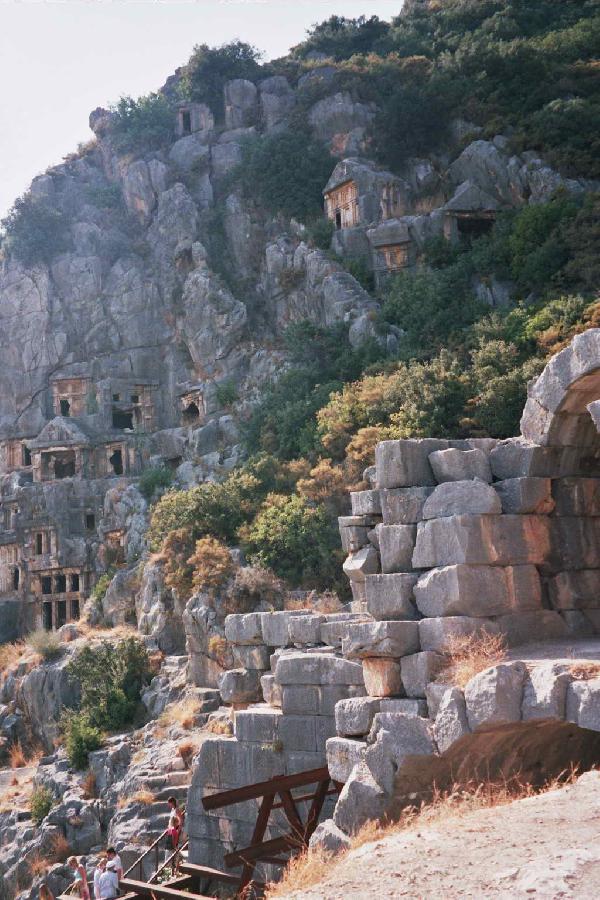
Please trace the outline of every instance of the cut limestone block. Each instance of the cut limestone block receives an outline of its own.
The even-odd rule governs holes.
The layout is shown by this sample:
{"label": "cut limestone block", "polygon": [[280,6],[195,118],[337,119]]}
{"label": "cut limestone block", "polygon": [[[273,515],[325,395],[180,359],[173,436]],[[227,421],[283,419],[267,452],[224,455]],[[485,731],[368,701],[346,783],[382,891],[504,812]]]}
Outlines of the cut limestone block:
{"label": "cut limestone block", "polygon": [[600,608],[600,569],[561,572],[548,582],[548,592],[551,605],[554,609],[563,610],[572,610],[594,608]]}
{"label": "cut limestone block", "polygon": [[379,556],[375,548],[369,545],[355,553],[349,555],[344,562],[343,567],[344,572],[351,582],[364,582],[366,575],[378,573],[380,571]]}
{"label": "cut limestone block", "polygon": [[437,450],[429,454],[429,462],[436,480],[439,483],[451,481],[463,481],[477,478],[486,483],[493,481],[488,456],[482,449],[462,450],[454,448],[449,448],[442,450]]}
{"label": "cut limestone block", "polygon": [[525,679],[522,703],[522,717],[524,721],[539,719],[554,718],[563,719],[565,715],[566,703],[566,694],[570,679],[566,666],[550,662],[545,662],[531,667]]}
{"label": "cut limestone block", "polygon": [[320,615],[309,614],[302,616],[298,616],[290,619],[288,623],[288,629],[290,641],[293,645],[306,645],[317,644],[321,642],[321,634],[320,632],[321,624],[325,622],[325,617]]}
{"label": "cut limestone block", "polygon": [[[351,622],[367,621],[367,616],[362,614],[353,613],[330,616],[326,616],[326,620],[320,627],[321,638],[324,643],[333,647],[337,650],[341,650],[343,638],[347,636],[348,626]],[[366,576],[369,578],[377,576]]]}
{"label": "cut limestone block", "polygon": [[264,701],[268,704],[277,707],[281,707],[281,687],[275,681],[275,677],[271,672],[262,676],[260,680]]}
{"label": "cut limestone block", "polygon": [[501,480],[527,476],[542,477],[557,477],[561,474],[562,462],[562,453],[561,448],[549,447],[541,447],[522,438],[512,438],[499,442],[490,453],[489,460],[494,477]]}
{"label": "cut limestone block", "polygon": [[384,697],[397,696],[403,694],[400,663],[392,659],[380,658],[368,658],[363,660],[363,668],[365,688],[369,697]]}
{"label": "cut limestone block", "polygon": [[320,748],[317,742],[316,729],[316,723],[319,717],[315,715],[291,715],[287,714],[282,716],[279,722],[278,735],[286,751],[294,751],[315,752]]}
{"label": "cut limestone block", "polygon": [[243,645],[233,645],[233,656],[236,666],[241,668],[267,671],[270,667],[270,655],[269,648],[263,644],[257,646]]}
{"label": "cut limestone block", "polygon": [[379,524],[376,529],[380,552],[382,573],[406,572],[412,569],[412,558],[415,544],[416,532],[416,525],[387,525]]}
{"label": "cut limestone block", "polygon": [[334,822],[345,834],[352,835],[359,831],[367,822],[383,818],[390,800],[389,796],[377,782],[368,767],[363,763],[355,765],[344,785],[335,808],[334,817]]}
{"label": "cut limestone block", "polygon": [[476,634],[484,630],[492,634],[499,633],[500,629],[496,623],[490,619],[461,616],[453,616],[449,617],[425,618],[418,622],[421,649],[443,653],[447,647],[450,638]]}
{"label": "cut limestone block", "polygon": [[465,698],[462,690],[458,688],[451,688],[445,692],[441,699],[437,712],[434,725],[434,734],[439,751],[443,753],[447,750],[458,740],[466,734],[471,733],[467,717]]}
{"label": "cut limestone block", "polygon": [[381,515],[381,506],[379,494],[378,490],[365,490],[367,491],[350,492],[352,511],[352,516],[360,516]]}
{"label": "cut limestone block", "polygon": [[288,625],[290,618],[300,615],[305,614],[305,610],[295,610],[291,611],[283,611],[265,612],[261,613],[261,627],[264,643],[269,647],[285,647],[290,643]]}
{"label": "cut limestone block", "polygon": [[375,716],[372,728],[367,740],[368,746],[364,755],[364,760],[376,781],[389,795],[393,792],[397,772],[408,757],[436,754],[437,749],[433,733],[432,723],[426,718],[390,713],[379,713]]}
{"label": "cut limestone block", "polygon": [[541,609],[536,611],[523,612],[500,616],[495,619],[496,626],[505,637],[509,646],[517,646],[528,643],[533,639],[537,641],[565,639],[569,637],[569,629],[567,624],[558,612],[551,610]]}
{"label": "cut limestone block", "polygon": [[594,637],[597,633],[597,629],[590,614],[595,612],[600,614],[600,610],[590,610],[586,611],[576,610],[562,610],[559,614],[566,624],[570,636],[578,638]]}
{"label": "cut limestone block", "polygon": [[285,715],[334,716],[336,703],[349,697],[363,696],[365,692],[364,685],[285,685],[282,689],[282,710]]}
{"label": "cut limestone block", "polygon": [[247,614],[236,614],[228,615],[225,620],[225,637],[231,643],[236,644],[257,645],[263,643],[263,638],[261,625],[262,613],[249,613]]}
{"label": "cut limestone block", "polygon": [[271,743],[279,739],[279,725],[283,718],[281,711],[270,708],[257,706],[250,709],[236,712],[234,719],[234,735],[240,741]]}
{"label": "cut limestone block", "polygon": [[556,572],[566,570],[572,570],[600,568],[600,517],[586,518],[574,516],[560,516],[549,518],[551,547],[550,558],[547,565],[550,570]]}
{"label": "cut limestone block", "polygon": [[376,620],[416,619],[417,615],[414,603],[413,589],[419,577],[417,573],[396,573],[394,574],[383,574],[367,576],[365,580],[365,589],[368,613]]}
{"label": "cut limestone block", "polygon": [[223,674],[219,682],[219,688],[223,702],[235,704],[257,702],[261,700],[262,691],[260,678],[262,673],[258,670],[230,669]]}
{"label": "cut limestone block", "polygon": [[551,493],[551,479],[538,477],[516,477],[497,482],[494,487],[500,498],[503,512],[507,514],[550,514],[555,506]]}
{"label": "cut limestone block", "polygon": [[347,738],[333,737],[328,740],[326,746],[327,760],[330,776],[333,780],[338,781],[343,783],[347,781],[353,768],[362,761],[366,745],[363,741]]}
{"label": "cut limestone block", "polygon": [[503,567],[465,565],[461,564],[431,569],[419,579],[414,589],[416,604],[422,614],[429,617],[461,615],[477,617],[495,616],[518,611],[541,608],[542,602],[540,577],[534,565]]}
{"label": "cut limestone block", "polygon": [[426,520],[466,513],[486,515],[502,513],[501,502],[495,490],[488,484],[478,479],[463,481],[447,481],[437,486],[425,503],[423,509],[423,519]]}
{"label": "cut limestone block", "polygon": [[[369,536],[370,528],[361,526],[342,526],[340,523],[339,530],[343,552],[348,554],[357,552],[369,543]],[[353,517],[359,520],[366,517]]]}
{"label": "cut limestone block", "polygon": [[427,686],[426,695],[429,717],[434,720],[435,719],[445,692],[453,688],[453,685],[434,682],[432,682]]}
{"label": "cut limestone block", "polygon": [[396,659],[419,650],[419,623],[408,621],[391,622],[386,621],[371,623],[359,623],[348,625],[348,637],[343,640],[342,649],[343,655],[349,659],[363,659],[371,657],[390,657]]}
{"label": "cut limestone block", "polygon": [[380,702],[381,706],[380,711],[383,713],[401,714],[411,716],[427,717],[428,713],[427,704],[425,700],[421,699],[397,698],[382,698]]}
{"label": "cut limestone block", "polygon": [[317,850],[329,855],[334,856],[351,848],[351,842],[348,836],[335,825],[333,818],[322,822],[318,825],[309,841],[309,846],[311,850]]}
{"label": "cut limestone block", "polygon": [[401,661],[401,676],[404,689],[408,697],[415,698],[425,698],[427,686],[445,666],[445,659],[440,654],[430,651],[423,651],[412,655],[403,657]]}
{"label": "cut limestone block", "polygon": [[406,525],[418,523],[422,518],[423,506],[434,488],[428,487],[412,487],[408,488],[386,489],[380,490],[381,507],[384,525],[401,524]]}
{"label": "cut limestone block", "polygon": [[550,550],[549,520],[546,516],[524,515],[490,515],[482,516],[458,515],[420,523],[417,527],[417,536],[413,561],[413,568],[428,568],[463,563],[478,565],[503,565],[540,564],[546,560]]}
{"label": "cut limestone block", "polygon": [[380,700],[372,697],[361,697],[342,700],[335,707],[335,722],[338,735],[352,737],[366,735],[370,730],[374,715],[380,710]]}
{"label": "cut limestone block", "polygon": [[286,772],[288,775],[297,774],[305,771],[322,767],[326,765],[326,760],[325,745],[322,750],[317,752],[299,751],[289,751],[284,753]]}
{"label": "cut limestone block", "polygon": [[566,712],[567,720],[576,724],[580,727],[594,731],[600,731],[600,678],[587,681],[575,681],[570,684],[567,691],[567,697]]}
{"label": "cut limestone block", "polygon": [[275,677],[277,682],[282,685],[294,684],[317,685],[363,684],[362,668],[360,664],[331,654],[319,653],[289,653],[279,657],[275,669]]}
{"label": "cut limestone block", "polygon": [[521,705],[523,696],[526,665],[520,661],[499,664],[477,674],[469,681],[464,690],[469,726],[472,730],[479,728],[497,726],[519,721],[521,717]]}
{"label": "cut limestone block", "polygon": [[377,444],[375,451],[378,487],[387,489],[391,488],[434,485],[435,481],[428,457],[431,452],[447,448],[449,443],[445,440],[428,438],[383,441]]}

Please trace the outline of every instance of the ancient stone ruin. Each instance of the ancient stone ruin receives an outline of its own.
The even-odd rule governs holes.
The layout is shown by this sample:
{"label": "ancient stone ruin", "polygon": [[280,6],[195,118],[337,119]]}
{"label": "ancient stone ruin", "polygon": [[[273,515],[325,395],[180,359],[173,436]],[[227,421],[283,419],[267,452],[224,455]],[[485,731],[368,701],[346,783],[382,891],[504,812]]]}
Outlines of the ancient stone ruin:
{"label": "ancient stone ruin", "polygon": [[[371,489],[352,494],[352,513],[338,522],[354,599],[351,612],[319,615],[304,610],[233,615],[226,620],[226,634],[239,667],[222,676],[221,697],[234,710],[234,736],[210,736],[197,756],[189,799],[190,860],[221,866],[225,853],[250,844],[256,811],[253,802],[203,815],[201,801],[205,794],[327,764],[332,778],[344,786],[330,817],[320,825],[311,842],[333,850],[349,846],[349,837],[369,819],[389,816],[433,787],[455,780],[519,772],[536,784],[572,763],[587,767],[600,759],[600,679],[594,678],[600,653],[600,436],[596,428],[600,387],[600,329],[582,333],[551,361],[530,388],[519,437],[501,441],[416,439],[381,442],[376,449],[376,465],[366,473]],[[471,677],[463,688],[451,683],[445,671],[445,653],[453,636],[503,634],[509,649],[505,657]],[[275,838],[282,824],[275,819],[269,834]]]}

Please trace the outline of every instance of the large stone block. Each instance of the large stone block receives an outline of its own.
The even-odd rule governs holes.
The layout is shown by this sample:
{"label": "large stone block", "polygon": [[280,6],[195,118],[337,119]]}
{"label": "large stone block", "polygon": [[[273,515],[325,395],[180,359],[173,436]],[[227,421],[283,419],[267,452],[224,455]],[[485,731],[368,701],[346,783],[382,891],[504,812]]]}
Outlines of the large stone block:
{"label": "large stone block", "polygon": [[400,663],[395,660],[383,658],[368,658],[363,660],[363,670],[366,692],[371,697],[389,697],[403,694]]}
{"label": "large stone block", "polygon": [[235,644],[257,645],[263,643],[262,626],[261,628],[262,614],[258,613],[238,614],[233,614],[226,617],[225,622],[225,635],[228,641]]}
{"label": "large stone block", "polygon": [[573,722],[580,727],[594,731],[600,731],[600,678],[587,681],[575,681],[570,684],[567,691],[566,716],[568,721]]}
{"label": "large stone block", "polygon": [[320,629],[321,625],[325,620],[324,616],[307,613],[308,615],[292,617],[288,622],[288,630],[291,643],[298,646],[311,645],[317,644],[321,642],[321,636]]}
{"label": "large stone block", "polygon": [[524,721],[539,719],[554,718],[562,719],[565,717],[566,695],[570,678],[565,666],[547,661],[530,667],[525,680],[522,704],[522,717]]}
{"label": "large stone block", "polygon": [[260,701],[262,696],[261,679],[262,672],[258,670],[232,669],[223,673],[219,682],[219,690],[224,703],[240,704]]}
{"label": "large stone block", "polygon": [[451,481],[463,481],[477,478],[488,483],[492,481],[492,475],[488,456],[482,449],[463,450],[452,448],[433,451],[429,456],[429,462],[436,480],[439,483]]}
{"label": "large stone block", "polygon": [[366,490],[357,492],[350,492],[352,515],[357,516],[381,515],[381,504],[378,490]]}
{"label": "large stone block", "polygon": [[526,476],[545,477],[558,477],[561,473],[561,452],[558,448],[541,447],[522,438],[510,438],[497,444],[490,454],[490,465],[495,478],[503,480]]}
{"label": "large stone block", "polygon": [[367,741],[368,745],[364,755],[364,760],[376,781],[388,794],[392,793],[397,772],[408,757],[435,754],[438,750],[434,739],[432,723],[428,719],[400,714],[386,713],[377,713]]}
{"label": "large stone block", "polygon": [[321,706],[321,695],[319,685],[286,685],[281,688],[281,707],[285,716],[315,716],[319,714]]}
{"label": "large stone block", "polygon": [[475,634],[484,630],[490,633],[499,633],[499,627],[494,621],[490,619],[461,616],[454,616],[450,617],[424,618],[418,622],[421,649],[442,653],[446,650],[449,641],[453,638]]}
{"label": "large stone block", "polygon": [[376,529],[380,552],[381,564],[382,573],[406,572],[411,570],[416,534],[416,525],[387,525],[379,524]]}
{"label": "large stone block", "polygon": [[378,573],[380,570],[379,555],[373,546],[368,546],[354,553],[349,555],[344,562],[343,567],[344,572],[351,582],[364,582],[366,575]]}
{"label": "large stone block", "polygon": [[470,680],[464,689],[469,727],[473,730],[480,728],[488,728],[515,722],[521,720],[521,705],[523,696],[526,665],[520,661],[499,664],[479,673]]}
{"label": "large stone block", "polygon": [[[336,649],[341,650],[343,639],[347,636],[348,627],[352,622],[363,621],[367,621],[367,616],[362,614],[357,613],[355,614],[341,614],[338,616],[327,616],[325,622],[320,626],[321,639],[323,643]],[[368,576],[369,578],[374,576]]]}
{"label": "large stone block", "polygon": [[502,504],[502,511],[507,514],[550,514],[555,506],[551,493],[551,479],[538,477],[516,477],[503,480],[494,485]]}
{"label": "large stone block", "polygon": [[326,760],[325,745],[322,750],[317,752],[299,751],[290,751],[285,753],[286,769],[286,774],[291,775],[322,767],[326,765]]}
{"label": "large stone block", "polygon": [[576,610],[592,608],[600,608],[600,569],[584,569],[577,571],[568,571],[560,573],[548,581],[548,590],[550,602],[553,608],[559,610]]}
{"label": "large stone block", "polygon": [[494,489],[488,484],[478,479],[460,481],[447,481],[437,486],[424,504],[422,518],[426,520],[462,514],[498,515],[502,511],[500,499]]}
{"label": "large stone block", "polygon": [[397,573],[395,574],[384,574],[367,576],[365,583],[367,610],[375,620],[382,620],[415,619],[417,615],[414,603],[413,588],[419,576],[415,573]]}
{"label": "large stone block", "polygon": [[352,770],[340,794],[334,813],[334,824],[349,836],[356,833],[369,821],[379,821],[383,816],[391,799],[376,781],[368,767],[363,763],[358,763]]}
{"label": "large stone block", "polygon": [[424,699],[406,698],[381,698],[380,705],[380,712],[406,715],[413,716],[427,717],[428,713],[427,704]]}
{"label": "large stone block", "polygon": [[289,653],[279,657],[275,669],[275,677],[277,682],[282,685],[346,685],[350,684],[363,685],[363,677],[361,665],[348,659],[341,658],[329,653]]}
{"label": "large stone block", "polygon": [[552,517],[549,521],[550,525],[551,551],[546,566],[552,571],[574,570],[600,568],[600,518],[586,518],[567,516]]}
{"label": "large stone block", "polygon": [[341,736],[352,737],[366,735],[370,730],[375,713],[380,710],[380,700],[373,697],[361,697],[342,700],[335,707],[335,720],[337,733]]}
{"label": "large stone block", "polygon": [[[365,526],[349,525],[344,526],[340,524],[340,519],[338,519],[340,537],[343,551],[347,554],[358,552],[359,550],[368,545],[370,528]],[[368,517],[360,517],[346,517],[349,518],[363,519]]]}
{"label": "large stone block", "polygon": [[236,712],[234,719],[234,734],[238,741],[266,743],[271,743],[279,739],[279,727],[283,717],[280,710],[275,710],[269,707],[252,707],[254,708]]}
{"label": "large stone block", "polygon": [[549,519],[543,516],[525,515],[492,515],[480,516],[460,515],[420,523],[417,527],[417,536],[413,560],[413,568],[428,568],[463,563],[478,565],[505,565],[540,564],[546,560],[550,551]]}
{"label": "large stone block", "polygon": [[332,779],[343,783],[347,781],[354,767],[362,761],[366,745],[363,741],[347,738],[333,737],[328,740],[326,745],[327,763],[329,770]]}
{"label": "large stone block", "polygon": [[408,697],[415,698],[426,698],[426,689],[428,684],[432,682],[445,665],[445,660],[440,654],[427,650],[408,656],[403,657],[401,661],[401,676],[404,689]]}
{"label": "large stone block", "polygon": [[363,659],[371,657],[384,657],[399,658],[419,650],[419,627],[416,622],[406,621],[397,622],[385,621],[383,622],[350,624],[348,628],[348,636],[343,640],[342,649],[343,655],[350,659]]}
{"label": "large stone block", "polygon": [[264,701],[268,704],[277,707],[281,707],[281,686],[276,683],[274,675],[271,672],[262,676],[260,680],[263,697]]}
{"label": "large stone block", "polygon": [[534,611],[525,611],[497,617],[495,623],[500,632],[506,636],[506,640],[509,646],[518,646],[532,641],[559,640],[569,637],[569,630],[567,624],[558,612],[544,609]]}
{"label": "large stone block", "polygon": [[270,656],[269,648],[263,644],[257,646],[243,645],[233,645],[233,657],[236,666],[241,668],[259,670],[262,672],[267,670],[271,667],[269,662]]}
{"label": "large stone block", "polygon": [[261,613],[261,627],[264,643],[269,647],[283,647],[288,646],[290,642],[288,626],[290,618],[303,614],[303,610],[295,610],[293,611],[278,611]]}
{"label": "large stone block", "polygon": [[434,488],[428,487],[412,487],[408,488],[386,489],[380,490],[381,511],[384,525],[400,524],[404,525],[415,524],[421,520],[424,504]]}
{"label": "large stone block", "polygon": [[435,481],[428,457],[431,452],[447,448],[449,443],[444,440],[426,438],[420,439],[393,440],[380,442],[376,447],[375,453],[377,473],[377,483],[379,488],[390,488],[435,485]]}
{"label": "large stone block", "polygon": [[459,688],[451,688],[444,693],[440,702],[434,724],[434,735],[440,753],[444,753],[458,740],[470,732],[464,694]]}
{"label": "large stone block", "polygon": [[414,590],[417,607],[422,614],[429,617],[461,615],[477,617],[484,617],[506,614],[516,611],[541,608],[541,586],[538,571],[533,565],[503,567],[462,565],[452,565],[433,569],[419,579]]}
{"label": "large stone block", "polygon": [[325,685],[320,688],[320,696],[318,713],[320,717],[334,717],[336,704],[343,700],[349,698],[365,696],[366,691],[364,685]]}

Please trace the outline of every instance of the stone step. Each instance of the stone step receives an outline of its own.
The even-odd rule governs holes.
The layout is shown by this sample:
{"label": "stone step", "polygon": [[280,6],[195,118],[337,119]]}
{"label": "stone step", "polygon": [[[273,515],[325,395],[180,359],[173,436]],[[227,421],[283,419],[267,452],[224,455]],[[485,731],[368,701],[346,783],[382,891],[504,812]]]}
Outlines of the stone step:
{"label": "stone step", "polygon": [[178,801],[186,800],[189,786],[190,785],[186,784],[185,785],[169,786],[162,789],[155,795],[155,801],[166,801],[171,796],[175,797]]}

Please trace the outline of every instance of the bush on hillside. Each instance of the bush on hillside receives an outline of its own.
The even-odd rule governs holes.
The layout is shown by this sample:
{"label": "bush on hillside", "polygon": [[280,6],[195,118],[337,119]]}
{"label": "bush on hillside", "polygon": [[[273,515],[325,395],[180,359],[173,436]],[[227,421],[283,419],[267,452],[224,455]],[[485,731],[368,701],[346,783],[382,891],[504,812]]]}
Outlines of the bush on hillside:
{"label": "bush on hillside", "polygon": [[163,489],[170,487],[173,481],[173,471],[163,465],[149,468],[144,470],[138,482],[138,489],[147,501],[150,501],[157,491]]}
{"label": "bush on hillside", "polygon": [[212,537],[206,536],[196,541],[194,552],[188,560],[193,569],[192,584],[195,591],[212,593],[222,586],[233,573],[234,565],[229,550],[223,543]]}
{"label": "bush on hillside", "polygon": [[27,644],[33,651],[41,656],[44,661],[49,661],[56,658],[61,655],[62,649],[59,636],[54,631],[48,631],[43,628],[38,628],[27,635],[25,640]]}
{"label": "bush on hillside", "polygon": [[39,826],[43,820],[48,814],[54,802],[54,797],[52,791],[47,787],[42,785],[34,787],[29,800],[29,808],[31,813],[31,817],[34,823]]}
{"label": "bush on hillside", "polygon": [[183,98],[208,105],[212,111],[217,121],[221,122],[224,117],[224,107],[223,90],[226,82],[236,79],[256,80],[260,73],[259,61],[261,54],[256,48],[240,40],[236,40],[218,47],[210,47],[205,44],[197,45],[194,49],[192,55],[184,68],[179,90]]}
{"label": "bush on hillside", "polygon": [[26,194],[16,200],[8,214],[0,223],[9,252],[27,266],[31,266],[41,263],[49,264],[55,256],[67,250],[70,246],[69,221],[67,217],[52,200],[45,198],[36,199],[30,194]]}
{"label": "bush on hillside", "polygon": [[61,724],[64,737],[65,748],[68,760],[73,769],[80,770],[87,768],[89,759],[89,753],[101,748],[103,743],[102,732],[98,727],[91,725],[88,713],[68,711],[64,714]]}
{"label": "bush on hillside", "polygon": [[385,40],[390,28],[389,24],[375,15],[368,18],[363,15],[355,18],[333,15],[328,19],[314,26],[307,32],[307,37],[303,42],[292,49],[292,54],[304,59],[311,53],[320,53],[337,60],[348,59],[356,54],[368,53],[385,46]]}
{"label": "bush on hillside", "polygon": [[159,148],[171,140],[174,134],[174,111],[166,97],[160,93],[152,93],[137,99],[128,96],[122,97],[112,109],[114,116],[111,132],[113,143],[120,152],[127,153],[145,152],[151,149]]}

